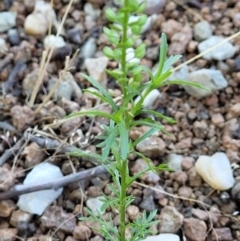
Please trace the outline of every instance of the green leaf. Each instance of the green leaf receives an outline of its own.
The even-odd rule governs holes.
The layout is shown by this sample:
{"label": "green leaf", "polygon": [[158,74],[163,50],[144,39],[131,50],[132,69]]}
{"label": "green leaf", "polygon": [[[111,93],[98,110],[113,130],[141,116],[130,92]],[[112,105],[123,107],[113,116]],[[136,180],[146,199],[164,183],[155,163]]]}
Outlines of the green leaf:
{"label": "green leaf", "polygon": [[134,41],[130,38],[129,37],[125,44],[126,47],[129,48],[133,46],[134,45]]}
{"label": "green leaf", "polygon": [[164,65],[166,57],[166,56],[168,49],[167,39],[165,34],[163,33],[162,32],[161,41],[160,49],[159,60],[159,65],[158,70],[155,76],[156,77],[160,76],[163,70]]}
{"label": "green leaf", "polygon": [[137,25],[133,25],[132,27],[131,25],[131,30],[133,34],[140,34],[142,30],[142,27]]}
{"label": "green leaf", "polygon": [[123,73],[124,74],[122,70],[118,69],[110,70],[106,69],[107,74],[108,74],[116,79],[119,79],[122,75],[123,77]]}
{"label": "green leaf", "polygon": [[123,121],[118,124],[120,136],[120,143],[121,155],[123,160],[126,161],[129,154],[129,139],[128,132],[126,128],[125,123],[124,121]]}
{"label": "green leaf", "polygon": [[116,104],[114,102],[111,96],[103,87],[103,86],[91,77],[87,75],[82,73],[81,75],[86,79],[95,87],[107,98],[108,102],[111,106],[116,113],[118,109],[118,108]]}
{"label": "green leaf", "polygon": [[90,153],[86,151],[76,150],[78,151],[71,152],[67,152],[66,155],[74,156],[79,157],[85,157],[90,158],[91,161],[93,157],[94,159],[99,160],[93,164],[99,164],[99,161],[101,164],[102,160],[102,157],[99,155],[95,153]]}
{"label": "green leaf", "polygon": [[182,58],[182,55],[177,55],[173,56],[170,56],[164,64],[162,72],[164,73],[165,72],[170,69],[171,66],[175,63],[181,58]]}
{"label": "green leaf", "polygon": [[157,123],[150,119],[144,119],[140,120],[137,120],[132,122],[131,124],[131,128],[137,126],[146,125],[144,126],[149,126],[155,128],[159,130],[163,130],[164,128],[164,126],[162,125],[157,124]]}
{"label": "green leaf", "polygon": [[160,113],[153,110],[142,109],[140,113],[144,113],[153,115],[162,119],[165,120],[171,124],[173,124],[177,123],[176,120],[175,120]]}
{"label": "green leaf", "polygon": [[128,7],[131,12],[135,12],[138,8],[138,1],[136,0],[130,0],[128,3]]}
{"label": "green leaf", "polygon": [[152,82],[152,89],[155,89],[160,87],[160,85],[161,87],[164,80],[166,80],[170,75],[171,77],[172,71],[170,70],[167,71],[158,76],[155,76],[155,77]]}
{"label": "green leaf", "polygon": [[144,57],[146,50],[146,45],[147,44],[143,43],[141,44],[135,49],[134,54],[136,58],[140,58]]}
{"label": "green leaf", "polygon": [[117,17],[116,13],[110,8],[107,8],[105,11],[105,15],[108,20],[112,22],[115,22]]}
{"label": "green leaf", "polygon": [[198,83],[189,81],[179,80],[168,80],[170,81],[166,81],[162,82],[161,86],[174,85],[172,84],[180,85],[184,85],[194,87],[205,90],[206,92],[211,93],[211,91],[209,89]]}
{"label": "green leaf", "polygon": [[139,5],[137,11],[136,9],[136,13],[141,13],[145,10],[146,6],[146,2],[143,2],[143,3]]}
{"label": "green leaf", "polygon": [[144,14],[140,15],[139,19],[138,19],[136,24],[140,26],[143,26],[147,21],[148,16]]}
{"label": "green leaf", "polygon": [[81,111],[73,113],[65,117],[66,119],[75,117],[80,116],[87,116],[91,117],[100,116],[107,118],[116,122],[118,122],[118,120],[112,115],[101,111],[95,110],[94,110],[88,109],[90,110]]}
{"label": "green leaf", "polygon": [[105,46],[103,49],[103,51],[104,55],[110,59],[114,59],[114,54],[113,50],[109,47]]}

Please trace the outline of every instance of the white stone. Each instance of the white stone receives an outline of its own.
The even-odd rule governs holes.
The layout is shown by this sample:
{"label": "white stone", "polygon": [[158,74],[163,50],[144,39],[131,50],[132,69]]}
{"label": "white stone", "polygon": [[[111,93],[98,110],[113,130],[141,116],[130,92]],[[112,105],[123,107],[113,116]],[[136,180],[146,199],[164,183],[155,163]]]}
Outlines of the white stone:
{"label": "white stone", "polygon": [[165,234],[161,234],[153,236],[149,236],[145,239],[141,240],[144,241],[180,241],[180,239],[178,235],[174,234],[164,233]]}
{"label": "white stone", "polygon": [[86,4],[85,2],[84,9],[85,14],[90,16],[95,20],[96,20],[100,17],[101,13],[101,10],[99,9],[94,8],[92,4],[88,2]]}
{"label": "white stone", "polygon": [[104,86],[106,86],[107,82],[107,76],[105,72],[105,70],[107,66],[108,62],[108,58],[104,56],[96,58],[89,58],[85,60],[85,65],[88,72],[91,77],[93,77],[93,78]]}
{"label": "white stone", "polygon": [[[151,91],[146,97],[143,102],[143,107],[145,108],[149,108],[149,109],[153,108],[155,102],[162,97],[162,94],[158,91],[160,90],[155,89]],[[141,97],[139,96],[135,99],[134,103],[137,104]]]}
{"label": "white stone", "polygon": [[183,156],[175,154],[169,154],[167,159],[168,161],[168,167],[175,171],[177,171],[182,170],[182,164]]}
{"label": "white stone", "polygon": [[221,152],[217,152],[212,156],[211,157],[203,155],[199,157],[195,165],[196,170],[197,172],[204,180],[206,182],[213,188],[217,190],[221,190],[221,191],[230,189],[234,185],[235,181],[233,175],[233,171],[232,171],[230,162],[226,154]]}
{"label": "white stone", "polygon": [[[203,55],[203,59],[204,58],[208,60],[212,60],[212,59],[220,61],[228,59],[234,56],[237,50],[237,48],[233,46],[230,42],[225,42],[218,47]],[[206,50],[218,44],[224,40],[226,38],[219,36],[211,36],[211,37],[206,40],[205,40],[200,43],[199,42],[198,49],[201,54],[202,53]]]}
{"label": "white stone", "polygon": [[[64,188],[60,188],[56,190],[43,190],[21,195],[19,198],[17,205],[21,210],[29,213],[32,214],[42,215],[46,208],[58,198],[61,194]],[[32,170],[26,177],[23,183],[23,185],[35,184],[40,183],[51,181],[63,177],[63,175],[59,167],[56,166],[45,162],[40,164],[36,165]]]}
{"label": "white stone", "polygon": [[104,196],[98,196],[100,197],[93,198],[89,198],[86,202],[87,207],[96,215],[98,215],[99,212],[101,215],[105,213],[105,212],[101,210],[101,208],[104,203],[103,201],[100,201],[104,199]]}
{"label": "white stone", "polygon": [[58,36],[58,37],[54,35],[47,35],[44,39],[44,47],[45,49],[50,48],[60,48],[66,45],[65,41],[64,40],[61,36]]}
{"label": "white stone", "polygon": [[84,59],[91,58],[95,53],[97,49],[96,43],[96,39],[94,38],[89,38],[86,42],[82,47],[80,51],[79,57]]}
{"label": "white stone", "polygon": [[206,21],[202,21],[195,24],[194,29],[193,36],[194,34],[194,39],[200,42],[201,41],[205,40],[212,36],[212,30],[210,24]]}
{"label": "white stone", "polygon": [[199,99],[205,97],[209,95],[213,92],[226,88],[228,85],[228,83],[221,71],[217,70],[209,69],[202,69],[193,72],[189,74],[187,79],[192,82],[195,82],[200,84],[204,87],[208,89],[210,92],[206,91],[206,90],[190,86],[183,86],[187,93]]}
{"label": "white stone", "polygon": [[0,33],[2,33],[10,29],[16,25],[16,21],[17,13],[15,12],[1,12],[0,15]]}

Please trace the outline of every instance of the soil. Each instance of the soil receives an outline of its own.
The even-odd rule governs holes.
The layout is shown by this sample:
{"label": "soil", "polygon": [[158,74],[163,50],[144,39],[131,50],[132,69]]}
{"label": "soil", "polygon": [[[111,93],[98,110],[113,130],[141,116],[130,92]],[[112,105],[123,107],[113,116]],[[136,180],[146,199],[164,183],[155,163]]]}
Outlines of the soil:
{"label": "soil", "polygon": [[[102,192],[108,195],[112,192],[105,186],[112,181],[108,174],[98,167],[98,162],[93,158],[68,157],[65,153],[77,148],[87,150],[91,152],[98,151],[96,136],[102,132],[101,126],[109,123],[106,119],[98,117],[94,119],[79,117],[63,123],[62,119],[67,115],[77,111],[97,106],[110,114],[112,109],[103,105],[91,95],[81,90],[92,87],[79,73],[89,73],[113,93],[117,101],[121,93],[114,79],[102,72],[106,66],[111,69],[117,67],[117,63],[103,58],[102,49],[109,43],[102,29],[109,24],[104,15],[104,8],[114,5],[112,1],[102,0],[74,0],[66,17],[61,34],[62,39],[53,40],[59,44],[48,64],[34,102],[30,104],[31,98],[41,67],[41,60],[46,46],[44,40],[48,34],[48,17],[51,13],[49,8],[39,11],[30,22],[28,16],[34,11],[35,1],[27,0],[5,0],[0,2],[0,12],[16,12],[15,24],[11,24],[10,17],[6,18],[10,27],[2,31],[0,18],[0,81],[1,85],[0,110],[0,241],[28,240],[33,241],[53,240],[70,241],[84,240],[99,241],[106,240],[92,227],[98,227],[97,223],[79,221],[79,217],[86,215],[85,206],[97,205]],[[152,227],[154,234],[167,233],[177,234],[181,240],[193,241],[216,240],[223,241],[240,240],[240,218],[239,214],[240,200],[240,168],[240,122],[240,60],[239,56],[240,40],[239,36],[230,41],[236,48],[235,55],[222,61],[199,58],[188,65],[188,71],[192,72],[203,68],[220,70],[228,82],[228,86],[206,97],[198,99],[190,95],[182,88],[176,85],[159,90],[159,95],[149,106],[159,112],[177,120],[177,124],[171,125],[163,122],[171,137],[162,132],[153,136],[138,147],[139,151],[151,158],[155,165],[168,162],[170,154],[177,154],[181,160],[180,169],[170,172],[148,173],[138,180],[128,191],[136,198],[127,211],[127,220],[133,220],[145,210],[149,212],[158,209],[156,219],[163,220],[160,224]],[[166,32],[169,45],[168,55],[179,54],[184,55],[176,66],[198,55],[199,41],[195,40],[193,32],[195,24],[203,20],[209,23],[213,35],[228,37],[240,31],[240,2],[236,0],[171,0],[163,1],[163,6],[157,14],[148,14],[154,21],[141,36],[140,42],[146,42],[147,52],[141,63],[152,69],[158,61],[158,55],[161,33]],[[19,209],[17,203],[21,193],[29,192],[29,186],[18,191],[10,189],[15,185],[20,185],[32,167],[46,160],[59,167],[64,175],[86,171],[90,172],[76,176],[68,182],[64,179],[61,184],[50,183],[51,187],[64,186],[62,195],[48,207],[42,215],[32,215]],[[232,166],[236,186],[225,191],[216,191],[196,173],[195,163],[200,155],[212,156],[215,152],[225,152]],[[67,10],[68,0],[53,0],[54,13],[52,34],[56,34],[60,21]],[[145,164],[143,160],[131,155],[129,166],[131,174],[141,171]],[[119,215],[113,210],[108,209],[104,215],[106,219],[112,218],[115,225],[119,225]],[[146,131],[146,127],[139,127],[130,133],[130,138],[135,139]],[[62,86],[53,92],[50,98],[46,98],[60,77]],[[69,62],[68,73],[61,74]],[[42,186],[31,190],[43,190]],[[46,16],[41,15],[45,10]],[[95,174],[90,170],[97,170]],[[67,56],[73,59],[72,63]]]}

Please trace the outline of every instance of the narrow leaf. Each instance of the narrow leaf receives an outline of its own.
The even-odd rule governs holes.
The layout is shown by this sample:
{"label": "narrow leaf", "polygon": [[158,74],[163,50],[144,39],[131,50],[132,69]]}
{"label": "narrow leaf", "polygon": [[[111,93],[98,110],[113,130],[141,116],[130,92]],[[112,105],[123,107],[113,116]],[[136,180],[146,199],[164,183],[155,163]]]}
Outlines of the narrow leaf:
{"label": "narrow leaf", "polygon": [[171,66],[179,60],[182,56],[183,55],[176,55],[174,56],[170,56],[164,64],[162,72],[164,73],[165,71],[169,70]]}
{"label": "narrow leaf", "polygon": [[118,124],[120,136],[120,146],[122,159],[125,160],[127,159],[129,152],[129,141],[128,132],[127,130],[124,122],[121,122]]}

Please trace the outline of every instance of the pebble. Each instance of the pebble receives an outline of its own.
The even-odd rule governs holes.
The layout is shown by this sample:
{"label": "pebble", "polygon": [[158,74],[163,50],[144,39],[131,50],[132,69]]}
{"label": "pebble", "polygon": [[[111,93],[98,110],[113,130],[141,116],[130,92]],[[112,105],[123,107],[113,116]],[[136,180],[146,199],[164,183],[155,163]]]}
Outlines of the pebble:
{"label": "pebble", "polygon": [[190,157],[184,157],[181,164],[182,168],[183,171],[187,171],[191,169],[193,167],[194,163],[194,159]]}
{"label": "pebble", "polygon": [[0,191],[5,191],[7,190],[14,185],[15,181],[15,179],[14,175],[13,175],[11,170],[8,170],[10,169],[4,166],[2,167],[0,167]]}
{"label": "pebble", "polygon": [[[147,95],[142,104],[144,108],[152,109],[154,108],[154,104],[155,104],[157,100],[161,99],[163,97],[159,90],[155,89],[153,90]],[[139,96],[135,99],[134,103],[137,104],[141,97]]]}
{"label": "pebble", "polygon": [[17,13],[15,12],[0,12],[0,33],[2,33],[7,31],[16,25],[16,21]]}
{"label": "pebble", "polygon": [[63,37],[59,36],[52,35],[48,35],[44,38],[43,42],[44,44],[44,48],[46,49],[50,48],[48,49],[53,48],[60,48],[66,45],[65,41],[64,41]]}
{"label": "pebble", "polygon": [[98,196],[100,197],[93,198],[89,198],[86,203],[87,207],[96,215],[98,215],[100,212],[100,215],[102,215],[106,212],[104,211],[102,211],[101,208],[104,203],[104,201],[102,201],[104,198],[104,196]]}
{"label": "pebble", "polygon": [[148,15],[158,14],[163,11],[164,8],[166,4],[166,0],[138,0],[139,3],[146,2],[146,6],[144,10],[144,14],[145,13]]}
{"label": "pebble", "polygon": [[195,165],[197,173],[213,188],[217,190],[227,190],[234,186],[235,181],[233,177],[233,171],[232,171],[230,162],[228,158],[225,153],[220,152],[216,152],[212,157],[207,156],[203,156],[203,155],[199,157]]}
{"label": "pebble", "polygon": [[76,28],[71,28],[73,29],[69,29],[67,32],[68,39],[74,43],[80,45],[82,42],[82,38],[80,30]]}
{"label": "pebble", "polygon": [[89,58],[85,60],[85,65],[89,75],[104,86],[106,86],[107,82],[107,76],[105,70],[107,66],[108,62],[109,61],[107,57],[103,56],[102,57],[94,58]]}
{"label": "pebble", "polygon": [[[138,158],[134,163],[130,170],[132,175],[135,175],[144,170],[148,168],[148,166],[145,160],[140,158]],[[141,176],[140,175],[140,180],[141,180],[148,183],[157,183],[160,179],[159,175],[152,171],[148,171]]]}
{"label": "pebble", "polygon": [[168,165],[169,168],[175,171],[181,171],[182,169],[182,164],[183,156],[181,155],[173,154],[169,154],[167,159]]}
{"label": "pebble", "polygon": [[207,39],[212,36],[212,30],[210,24],[206,21],[202,21],[195,24],[193,33],[194,37],[194,39],[200,42]]}
{"label": "pebble", "polygon": [[[85,42],[80,51],[79,55],[80,59],[81,59],[81,58],[85,60],[85,59],[92,58],[95,53],[97,49],[96,40],[96,39],[92,37],[90,38]],[[85,66],[82,66],[82,68],[85,68]]]}
{"label": "pebble", "polygon": [[33,110],[27,106],[24,106],[16,105],[11,108],[11,115],[13,119],[13,124],[19,132],[21,132],[28,128],[31,125],[35,118],[35,114]]}
{"label": "pebble", "polygon": [[151,212],[155,210],[156,208],[156,206],[152,196],[150,196],[148,197],[141,202],[139,206],[141,209],[146,211],[147,212]]}
{"label": "pebble", "polygon": [[11,45],[19,45],[21,41],[19,34],[17,29],[9,29],[8,32],[8,40]]}
{"label": "pebble", "polygon": [[146,156],[150,158],[155,158],[161,156],[165,153],[165,150],[166,146],[164,142],[160,137],[152,136],[145,139],[139,143],[137,144],[136,149],[140,152]]}
{"label": "pebble", "polygon": [[28,224],[31,220],[32,219],[32,215],[28,213],[21,210],[17,210],[13,212],[10,219],[10,223],[13,227],[17,228],[21,222],[24,222]]}
{"label": "pebble", "polygon": [[39,12],[33,12],[26,17],[24,24],[24,29],[26,33],[26,34],[39,38],[43,37],[47,32],[48,28],[48,21],[43,13]]}
{"label": "pebble", "polygon": [[[203,58],[209,60],[215,60],[222,61],[230,58],[234,56],[237,50],[237,48],[233,46],[230,42],[226,42],[219,46],[220,47],[215,48],[211,51],[210,52],[203,55]],[[202,41],[198,46],[198,49],[200,53],[202,53],[206,50],[225,40],[225,38],[220,36],[212,36],[206,40]]]}
{"label": "pebble", "polygon": [[195,167],[193,167],[188,171],[187,175],[188,174],[189,183],[190,187],[200,187],[202,184],[202,180],[201,176],[197,173]]}
{"label": "pebble", "polygon": [[161,211],[159,219],[162,221],[159,224],[159,233],[176,233],[182,226],[184,217],[183,216],[175,207],[167,206],[165,206]]}
{"label": "pebble", "polygon": [[127,208],[126,212],[128,216],[129,219],[133,221],[136,220],[137,217],[139,216],[140,212],[138,207],[134,205],[129,205]]}
{"label": "pebble", "polygon": [[171,39],[174,34],[181,31],[182,27],[182,24],[178,21],[171,19],[167,20],[169,21],[163,21],[162,25],[161,26],[161,31],[165,33],[168,39]]}
{"label": "pebble", "polygon": [[232,233],[230,229],[231,228],[225,227],[221,228],[214,228],[214,231],[212,231],[211,240],[216,241],[220,240],[229,241],[233,240]]}
{"label": "pebble", "polygon": [[18,232],[19,231],[15,228],[3,228],[5,229],[0,229],[0,233],[1,241],[14,241],[16,240],[16,236]]}
{"label": "pebble", "polygon": [[202,85],[209,90],[209,92],[205,90],[198,88],[190,86],[183,86],[183,87],[189,95],[193,96],[196,98],[200,99],[207,96],[210,96],[212,92],[226,88],[228,86],[228,82],[221,72],[219,70],[207,69],[201,69],[190,73],[188,76],[188,81],[191,81]]}
{"label": "pebble", "polygon": [[192,189],[190,187],[186,186],[183,186],[179,188],[178,191],[178,195],[185,198],[190,198],[192,194]]}
{"label": "pebble", "polygon": [[180,241],[180,237],[179,236],[175,234],[165,233],[166,234],[162,234],[151,236],[149,236],[145,239],[142,241],[167,241],[165,240],[170,241]]}
{"label": "pebble", "polygon": [[[41,216],[46,208],[58,198],[61,194],[64,188],[60,188],[56,190],[49,189],[51,190],[48,190],[38,191],[26,194],[20,195],[17,205],[22,211],[24,211]],[[37,165],[28,174],[23,182],[26,185],[41,182],[44,180],[44,182],[55,180],[55,179],[63,177],[63,175],[58,167],[49,163],[45,162]]]}
{"label": "pebble", "polygon": [[0,38],[0,57],[3,57],[7,52],[7,46],[5,40],[2,38]]}
{"label": "pebble", "polygon": [[155,45],[157,46],[149,46],[147,47],[145,57],[151,60],[156,60],[158,58],[159,54],[159,45]]}
{"label": "pebble", "polygon": [[58,230],[67,234],[72,234],[76,226],[76,220],[75,216],[71,213],[68,213],[64,211],[62,207],[54,205],[47,208],[44,213],[40,218],[40,224],[41,228],[46,229],[53,229],[58,228]]}
{"label": "pebble", "polygon": [[101,10],[99,9],[94,8],[92,4],[88,2],[86,4],[85,2],[84,9],[85,14],[90,16],[94,19],[92,20],[96,20],[100,17],[101,13]]}
{"label": "pebble", "polygon": [[10,216],[12,212],[12,211],[16,209],[16,207],[15,203],[11,200],[1,200],[0,203],[0,217],[2,218],[6,218]]}
{"label": "pebble", "polygon": [[84,224],[83,223],[79,223],[74,229],[73,233],[73,237],[78,240],[89,240],[89,239],[91,236],[92,232],[90,228]]}

